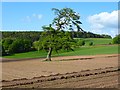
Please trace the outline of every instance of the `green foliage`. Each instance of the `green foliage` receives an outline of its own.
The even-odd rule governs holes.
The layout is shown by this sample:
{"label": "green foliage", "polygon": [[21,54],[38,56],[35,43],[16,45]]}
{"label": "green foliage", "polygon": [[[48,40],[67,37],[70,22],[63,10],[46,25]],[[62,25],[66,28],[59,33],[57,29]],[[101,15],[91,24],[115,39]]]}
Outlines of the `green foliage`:
{"label": "green foliage", "polygon": [[9,38],[5,38],[7,39],[3,39],[2,43],[5,50],[8,50],[9,46],[12,44],[13,40]]}
{"label": "green foliage", "polygon": [[103,35],[100,35],[104,38],[113,38],[109,35],[101,34]]}
{"label": "green foliage", "polygon": [[6,38],[2,40],[2,54],[3,56],[8,54],[9,52],[9,46],[13,43],[13,39],[9,38]]}
{"label": "green foliage", "polygon": [[73,45],[74,41],[71,36],[69,32],[60,31],[56,30],[50,26],[51,27],[44,27],[42,28],[46,31],[43,32],[39,41],[37,41],[36,45],[36,47],[38,43],[39,45],[38,46],[42,47],[40,48],[46,50],[48,53],[49,49],[49,48],[53,48],[51,49],[57,52],[58,52],[58,50],[62,49],[67,50],[72,49],[70,50],[74,50],[70,47]]}
{"label": "green foliage", "polygon": [[90,41],[89,46],[92,46],[93,44],[93,42],[91,42]]}
{"label": "green foliage", "polygon": [[120,34],[118,35],[117,36],[113,38],[113,44],[120,44]]}
{"label": "green foliage", "polygon": [[[68,50],[66,51],[71,50],[73,51],[72,47],[71,49],[72,45],[72,44],[74,40],[69,33],[70,32],[65,32],[65,30],[73,30],[73,27],[75,27],[79,30],[78,31],[82,30],[80,26],[80,24],[83,24],[79,21],[80,17],[79,14],[78,14],[75,12],[70,8],[64,8],[59,10],[59,9],[54,8],[51,10],[53,10],[56,16],[53,20],[52,24],[51,24],[48,26],[44,26],[43,29],[44,31],[42,36],[41,37],[41,44],[44,50],[46,50],[48,52],[47,57],[46,61],[47,60],[51,60],[51,55],[53,50],[56,50],[54,51],[58,52],[58,50],[63,49]],[[53,28],[54,27],[56,28]]]}
{"label": "green foliage", "polygon": [[58,9],[54,8],[51,10],[53,10],[56,16],[53,21],[52,24],[56,26],[57,30],[65,30],[66,29],[73,30],[73,27],[76,27],[78,31],[83,31],[81,27],[80,28],[80,24],[83,24],[79,21],[80,17],[79,13],[76,13],[73,9],[69,8]]}
{"label": "green foliage", "polygon": [[8,38],[17,39],[26,39],[31,41],[32,44],[33,42],[39,40],[40,36],[42,32],[32,31],[15,31],[11,32],[5,31],[7,32],[2,32],[2,39]]}
{"label": "green foliage", "polygon": [[80,40],[77,41],[77,45],[80,46],[84,46],[85,45],[85,41],[80,39]]}
{"label": "green foliage", "polygon": [[34,43],[33,41],[33,46],[36,50],[40,51],[42,48],[42,43],[39,41],[35,41]]}
{"label": "green foliage", "polygon": [[81,30],[82,30],[80,26],[80,24],[83,24],[79,21],[80,17],[79,14],[78,14],[75,12],[70,8],[64,8],[59,10],[59,9],[54,8],[51,10],[53,10],[56,16],[53,20],[52,24],[51,24],[48,26],[44,26],[42,27],[44,31],[41,36],[39,41],[35,42],[34,43],[34,47],[39,50],[41,49],[39,48],[41,48],[48,52],[47,57],[48,58],[45,60],[50,60],[51,62],[51,58],[52,52],[54,49],[57,53],[59,51],[57,50],[63,49],[69,51],[67,50],[71,50],[73,51],[72,47],[73,45],[74,39],[70,36],[72,36],[69,32],[65,32],[65,30],[73,30],[73,26],[77,28],[79,32]]}
{"label": "green foliage", "polygon": [[[31,42],[32,44],[34,41],[38,41],[41,35],[41,34],[43,31],[40,32],[36,31],[26,31],[28,32],[20,31],[21,32],[17,31],[15,32],[2,32],[2,39],[8,38],[17,39],[29,39]],[[72,34],[73,38],[107,38],[111,39],[111,36],[107,35],[93,34],[95,33],[89,32],[84,32],[86,31],[82,32],[75,31],[71,31],[68,33]]]}
{"label": "green foliage", "polygon": [[17,39],[10,45],[9,50],[9,52],[12,53],[18,53],[30,51],[28,50],[31,48],[31,44],[29,40]]}
{"label": "green foliage", "polygon": [[85,32],[81,32],[80,32],[75,31],[70,33],[73,33],[73,37],[76,38],[106,38],[110,39],[113,38],[109,35],[105,35],[95,34],[91,32],[87,32],[83,31]]}
{"label": "green foliage", "polygon": [[10,55],[16,53],[26,52],[30,50],[31,46],[31,42],[29,40],[21,39],[14,39],[8,38],[10,39],[7,38],[5,39],[3,39],[2,44],[2,53],[3,57],[5,55]]}

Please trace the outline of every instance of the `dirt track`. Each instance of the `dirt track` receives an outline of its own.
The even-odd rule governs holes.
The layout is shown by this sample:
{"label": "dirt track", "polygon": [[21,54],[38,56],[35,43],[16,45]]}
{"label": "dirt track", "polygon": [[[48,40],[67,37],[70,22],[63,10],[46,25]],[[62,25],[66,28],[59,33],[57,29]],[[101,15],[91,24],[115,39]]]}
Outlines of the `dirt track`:
{"label": "dirt track", "polygon": [[[107,67],[111,67],[110,71],[112,68],[113,67],[118,67],[118,55],[99,55],[97,56],[85,56],[61,57],[62,58],[57,57],[52,59],[54,61],[50,62],[42,61],[41,59],[25,60],[20,60],[19,62],[12,60],[9,62],[2,62],[2,80],[8,80],[10,81],[9,84],[12,84],[15,79],[15,82],[18,78],[18,82],[21,82],[20,78],[21,79],[25,79],[25,82],[29,82],[27,83],[30,84],[29,80],[34,79],[32,78],[37,77],[37,81],[38,81],[38,77],[44,76],[48,76],[57,74],[59,78],[59,74],[65,75],[64,74],[69,76],[69,73],[73,73],[73,75],[75,71],[77,74],[82,71],[89,71],[96,70],[97,68],[97,73],[100,69],[104,69]],[[45,82],[35,83],[36,84],[32,83],[31,85],[25,85],[21,86],[20,84],[20,87],[33,87],[34,85],[35,89],[37,87],[65,87],[76,87],[80,88],[85,87],[106,87],[112,86],[113,87],[117,87],[117,82],[118,76],[116,72],[109,72],[111,73],[106,73],[85,77],[80,78],[80,77],[68,79],[67,80],[62,79],[58,80],[60,79],[54,81],[54,79],[53,77],[53,81],[49,81],[49,80]],[[82,80],[81,82],[81,79],[85,79],[84,78],[89,80]],[[9,83],[5,83],[2,85],[6,85]],[[95,80],[94,77],[97,77]],[[88,77],[90,78],[92,79],[88,79]],[[111,84],[115,83],[114,84],[114,85]],[[73,77],[75,76],[74,74]],[[66,74],[67,72],[68,74]],[[104,76],[101,76],[102,75]],[[91,82],[93,83],[90,83]],[[85,85],[82,85],[83,84]],[[107,85],[109,86],[106,86]]]}

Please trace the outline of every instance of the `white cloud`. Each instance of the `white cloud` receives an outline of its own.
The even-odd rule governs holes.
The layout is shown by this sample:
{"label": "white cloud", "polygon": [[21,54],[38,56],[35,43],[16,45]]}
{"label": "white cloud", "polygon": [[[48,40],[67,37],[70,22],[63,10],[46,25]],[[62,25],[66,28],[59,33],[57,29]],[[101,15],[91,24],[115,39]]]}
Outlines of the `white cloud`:
{"label": "white cloud", "polygon": [[41,19],[42,18],[42,14],[34,14],[36,13],[32,14],[32,17],[36,19]]}
{"label": "white cloud", "polygon": [[118,28],[118,11],[111,11],[113,12],[108,13],[110,12],[102,12],[98,14],[93,15],[88,17],[88,19],[87,19],[91,26],[90,25],[90,30],[91,28],[92,32],[102,34],[106,34],[107,33],[111,35],[113,37],[117,34]]}
{"label": "white cloud", "polygon": [[22,19],[22,21],[29,22],[36,20],[41,20],[43,16],[41,15],[43,14],[35,14],[34,12],[34,14],[27,16],[26,17]]}

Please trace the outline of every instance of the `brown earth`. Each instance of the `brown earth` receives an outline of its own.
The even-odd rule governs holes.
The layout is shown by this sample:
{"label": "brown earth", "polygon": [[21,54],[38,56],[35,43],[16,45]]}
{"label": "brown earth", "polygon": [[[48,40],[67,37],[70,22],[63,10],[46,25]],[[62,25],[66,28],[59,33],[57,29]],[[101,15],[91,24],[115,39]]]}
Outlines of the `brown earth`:
{"label": "brown earth", "polygon": [[[83,71],[89,71],[97,69],[102,69],[109,67],[118,67],[118,55],[98,55],[96,56],[77,56],[59,57],[54,57],[51,62],[47,61],[43,61],[43,58],[39,59],[35,59],[29,60],[30,59],[20,60],[12,60],[12,59],[9,61],[5,59],[3,59],[7,61],[2,62],[2,81],[8,80],[13,83],[13,80],[18,79],[19,79],[18,82],[21,78],[28,79],[33,79],[33,77],[48,76],[57,74],[59,77],[59,74],[63,74],[77,72],[77,73]],[[81,84],[84,82],[79,82],[79,78],[74,78],[74,79],[70,79],[67,81],[65,79],[65,83],[66,82],[68,82],[68,83],[64,85],[64,84],[57,85],[56,86],[55,81],[47,82],[43,82],[43,85],[44,86],[39,86],[42,85],[41,83],[38,83],[38,86],[35,82],[35,86],[33,83],[32,85],[36,87],[59,87],[69,87],[67,86],[76,87],[82,87],[78,85],[81,83]],[[109,81],[116,83],[117,83],[117,79],[118,75],[113,75],[117,72],[111,72],[110,75],[108,75],[111,78],[107,79],[105,76],[105,78],[100,75],[97,76],[100,77],[99,76],[103,78],[104,79],[100,79],[99,78],[97,80],[93,79],[95,76],[93,75],[90,80],[92,80],[93,84],[93,87],[95,82],[99,82],[99,81],[100,80],[104,80],[100,82],[102,83],[98,83],[98,87],[102,86],[103,83],[102,82],[105,82],[106,79],[106,84],[107,82],[109,87]],[[86,87],[89,87],[91,81],[88,80],[87,82],[86,79],[84,83],[87,83],[88,81],[88,86],[84,86]],[[61,81],[58,80],[58,82],[56,80],[56,83],[57,83],[64,82],[64,80],[63,81],[59,80]],[[112,86],[115,87],[116,87],[117,84],[116,84]],[[29,86],[25,85],[25,87],[30,87],[31,85]],[[24,81],[28,81],[30,80],[26,80]],[[70,80],[71,83],[69,83],[69,81]],[[114,83],[110,83],[110,85],[112,84]],[[52,85],[48,85],[48,84],[52,84]],[[95,83],[95,87],[97,87],[96,85]],[[112,73],[113,76],[111,76]],[[51,83],[53,82],[53,84]],[[74,81],[75,80],[75,83]],[[74,83],[76,84],[73,84]],[[106,88],[106,85],[105,86]]]}
{"label": "brown earth", "polygon": [[25,79],[27,78],[21,79],[15,79],[11,81],[3,81],[3,88],[118,88],[118,76],[120,76],[119,70],[116,68],[111,67],[107,68],[101,69],[88,70],[79,72],[75,72],[63,74],[59,74],[42,77],[35,77],[31,79]]}

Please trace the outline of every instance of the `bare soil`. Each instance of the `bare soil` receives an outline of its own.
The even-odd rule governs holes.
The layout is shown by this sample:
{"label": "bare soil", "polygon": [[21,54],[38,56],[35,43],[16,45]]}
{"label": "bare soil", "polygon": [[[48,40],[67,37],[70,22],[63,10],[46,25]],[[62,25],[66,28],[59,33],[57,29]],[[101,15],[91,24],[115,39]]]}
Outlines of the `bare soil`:
{"label": "bare soil", "polygon": [[[118,68],[118,55],[98,55],[96,56],[77,56],[59,57],[54,57],[51,62],[49,61],[44,61],[43,62],[44,58],[39,59],[25,60],[12,60],[12,59],[9,61],[5,59],[3,59],[7,61],[2,62],[2,75],[3,87],[21,87],[26,88],[24,87],[37,88],[41,88],[45,87],[50,88],[56,87],[57,88],[63,88],[61,87],[68,88],[66,87],[72,88],[76,87],[80,88],[93,87],[117,87],[118,83],[118,70],[116,73],[116,71]],[[72,73],[72,77],[71,75]],[[57,80],[56,78],[57,76]]]}
{"label": "bare soil", "polygon": [[79,72],[75,72],[63,74],[59,74],[47,76],[43,77],[44,76],[39,77],[35,77],[31,79],[25,79],[27,78],[21,79],[15,79],[11,81],[3,81],[3,86],[1,87],[6,88],[118,88],[118,76],[120,76],[119,71],[117,68],[110,67],[108,68],[100,69],[88,70]]}

